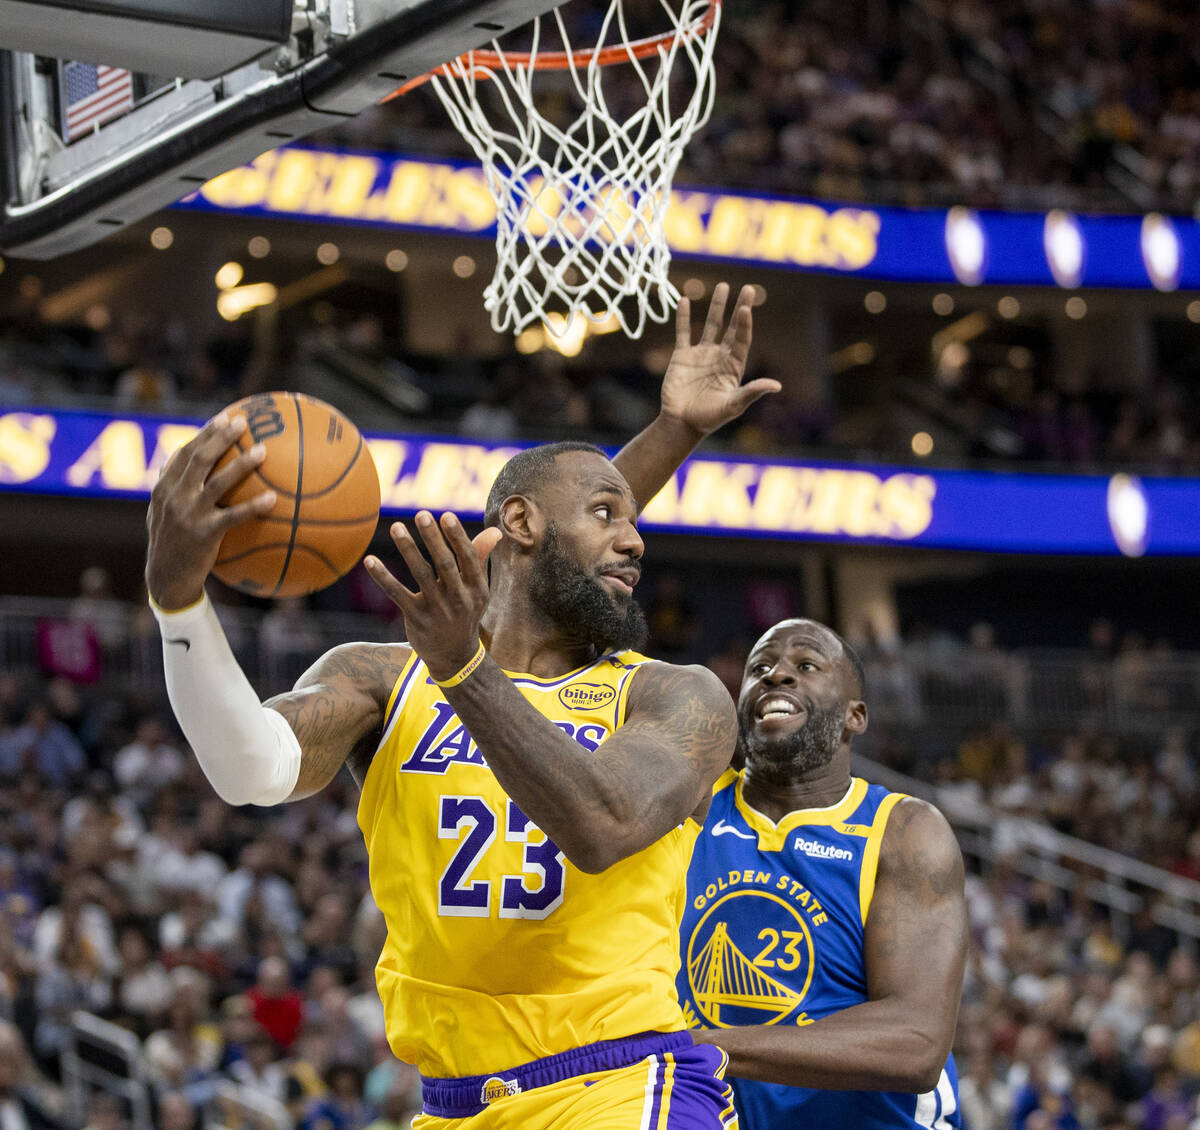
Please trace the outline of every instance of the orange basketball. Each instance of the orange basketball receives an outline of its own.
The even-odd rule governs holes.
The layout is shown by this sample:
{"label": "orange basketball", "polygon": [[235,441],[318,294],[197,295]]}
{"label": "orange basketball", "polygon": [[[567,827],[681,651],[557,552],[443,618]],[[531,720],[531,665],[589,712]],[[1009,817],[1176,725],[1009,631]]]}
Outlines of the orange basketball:
{"label": "orange basketball", "polygon": [[213,572],[222,582],[260,598],[300,596],[327,587],[352,568],[366,551],[377,525],[381,500],[379,479],[373,459],[357,428],[333,407],[313,397],[289,392],[268,392],[245,398],[225,409],[231,418],[243,412],[249,425],[236,446],[221,458],[218,468],[258,441],[266,446],[266,460],[221,502],[228,505],[244,501],[269,488],[277,493],[276,505],[268,515],[244,523],[225,533]]}

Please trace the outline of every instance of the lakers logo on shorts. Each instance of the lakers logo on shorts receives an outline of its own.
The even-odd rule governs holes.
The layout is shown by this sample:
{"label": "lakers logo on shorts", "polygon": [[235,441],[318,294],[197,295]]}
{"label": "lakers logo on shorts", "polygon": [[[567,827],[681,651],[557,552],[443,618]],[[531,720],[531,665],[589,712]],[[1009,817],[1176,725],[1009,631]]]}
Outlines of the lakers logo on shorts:
{"label": "lakers logo on shorts", "polygon": [[518,1094],[521,1090],[520,1082],[514,1079],[508,1080],[497,1077],[489,1077],[483,1084],[481,1091],[480,1101],[485,1104],[490,1104],[504,1098]]}
{"label": "lakers logo on shorts", "polygon": [[722,1027],[756,1024],[776,1024],[792,1016],[803,1001],[812,981],[814,957],[811,933],[798,908],[772,892],[752,889],[730,892],[711,904],[696,926],[688,943],[687,970],[692,997],[701,1016],[711,1025]]}

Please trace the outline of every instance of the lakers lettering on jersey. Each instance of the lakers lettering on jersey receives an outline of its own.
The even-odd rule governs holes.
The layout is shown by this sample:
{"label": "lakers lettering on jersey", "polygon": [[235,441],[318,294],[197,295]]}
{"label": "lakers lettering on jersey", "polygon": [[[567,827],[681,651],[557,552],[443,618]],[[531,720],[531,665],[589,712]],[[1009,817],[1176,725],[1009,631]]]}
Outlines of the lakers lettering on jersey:
{"label": "lakers lettering on jersey", "polygon": [[[886,821],[901,795],[854,777],[845,798],[831,808],[790,813],[778,825],[744,802],[741,773],[730,770],[718,780],[705,826],[696,844],[689,871],[687,903],[681,927],[682,962],[677,985],[690,1026],[804,1025],[868,1000],[863,942]],[[735,1079],[734,1090],[743,1130],[757,1130],[796,1125],[881,1130],[900,1127],[959,1127],[957,1077],[951,1056],[935,1090],[924,1095],[825,1091]]]}
{"label": "lakers lettering on jersey", "polygon": [[[371,886],[389,929],[376,972],[392,1050],[430,1077],[473,1076],[547,1057],[587,1044],[645,1033],[680,1031],[685,1028],[675,989],[677,927],[683,906],[685,871],[698,826],[690,820],[648,847],[596,876],[577,870],[502,790],[473,740],[415,654],[402,671],[390,698],[383,739],[365,778],[358,818],[368,848]],[[553,680],[509,672],[514,684],[535,708],[586,750],[595,750],[624,720],[630,685],[645,657],[623,651]]]}

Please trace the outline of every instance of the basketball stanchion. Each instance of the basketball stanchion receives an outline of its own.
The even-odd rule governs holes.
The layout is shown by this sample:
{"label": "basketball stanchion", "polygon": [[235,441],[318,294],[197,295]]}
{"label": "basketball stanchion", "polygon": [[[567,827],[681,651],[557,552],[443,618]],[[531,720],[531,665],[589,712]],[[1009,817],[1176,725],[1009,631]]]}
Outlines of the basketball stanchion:
{"label": "basketball stanchion", "polygon": [[396,96],[428,82],[480,160],[497,209],[497,269],[483,296],[495,330],[515,332],[540,321],[556,332],[547,315],[560,313],[560,333],[569,332],[576,316],[601,324],[615,317],[627,336],[640,337],[647,319],[665,323],[680,297],[668,278],[670,255],[664,226],[673,179],[687,141],[709,120],[715,94],[713,56],[722,0],[658,1],[669,30],[646,38],[632,38],[625,0],[609,0],[594,45],[576,46],[562,9],[533,21],[527,32],[527,50],[508,49],[495,40],[489,50],[473,50],[398,89]]}

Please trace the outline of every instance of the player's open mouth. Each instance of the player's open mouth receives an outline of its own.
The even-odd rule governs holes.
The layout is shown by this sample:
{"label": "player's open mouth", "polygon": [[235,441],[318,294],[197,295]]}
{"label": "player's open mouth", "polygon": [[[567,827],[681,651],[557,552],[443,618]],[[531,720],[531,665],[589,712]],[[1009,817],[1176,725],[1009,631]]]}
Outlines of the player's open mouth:
{"label": "player's open mouth", "polygon": [[755,721],[761,724],[785,723],[805,714],[804,708],[795,700],[779,694],[769,694],[761,698],[755,709],[754,713]]}

